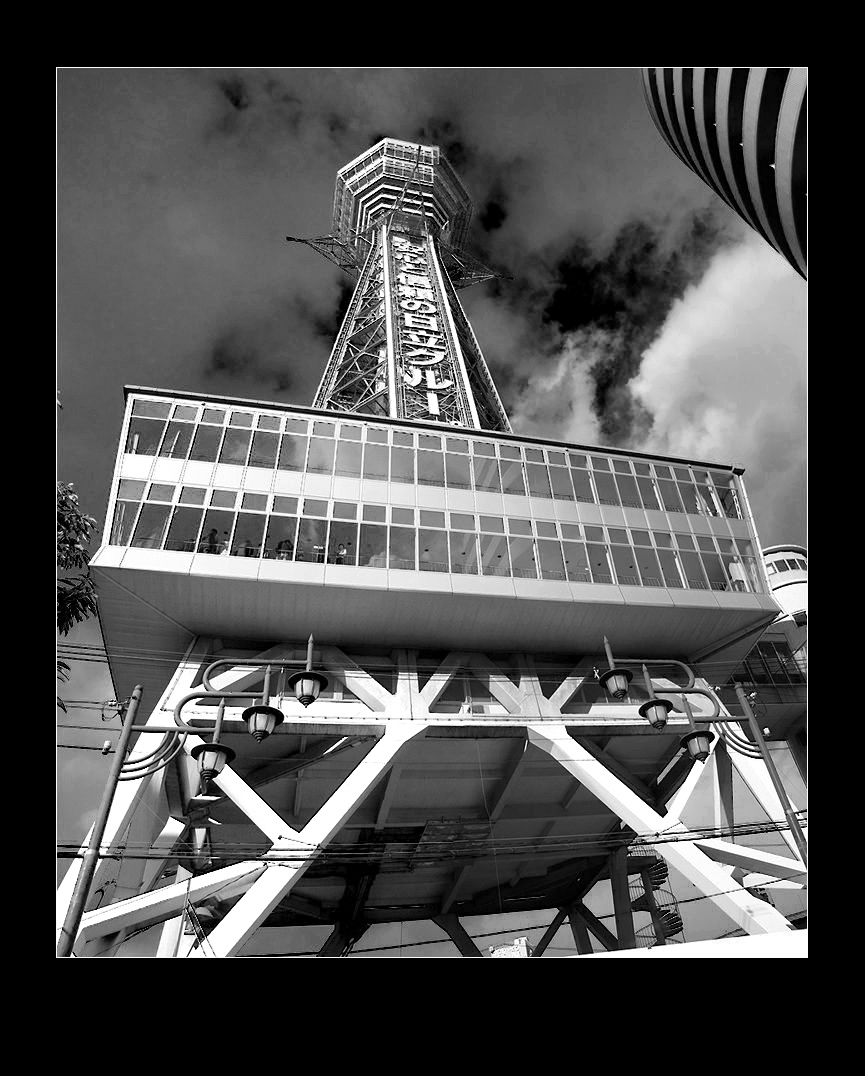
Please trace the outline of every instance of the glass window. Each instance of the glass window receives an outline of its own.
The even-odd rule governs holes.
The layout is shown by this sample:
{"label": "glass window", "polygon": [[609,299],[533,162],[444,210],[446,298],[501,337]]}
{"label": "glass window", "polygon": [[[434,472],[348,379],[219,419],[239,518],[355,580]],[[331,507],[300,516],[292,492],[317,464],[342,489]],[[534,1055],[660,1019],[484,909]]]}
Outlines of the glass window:
{"label": "glass window", "polygon": [[389,567],[397,569],[416,570],[416,535],[414,529],[408,528],[391,526],[390,531],[390,548]]}
{"label": "glass window", "polygon": [[444,513],[437,511],[420,509],[420,520],[421,526],[428,527],[444,528],[446,526]]}
{"label": "glass window", "polygon": [[510,533],[517,535],[526,535],[531,536],[533,532],[531,521],[526,519],[520,519],[508,518],[508,528]]}
{"label": "glass window", "polygon": [[357,518],[357,511],[358,507],[356,503],[346,502],[334,502],[332,516],[339,519],[354,520]]}
{"label": "glass window", "polygon": [[611,549],[611,554],[618,582],[621,585],[640,586],[640,578],[633,550],[630,546],[615,545]]}
{"label": "glass window", "polygon": [[423,434],[419,434],[418,439],[418,447],[421,449],[428,449],[441,452],[442,448],[442,442],[441,437],[437,436]]}
{"label": "glass window", "polygon": [[721,514],[714,496],[714,487],[704,478],[703,482],[698,482],[697,488],[701,504],[701,512],[705,515],[713,517],[717,517]]}
{"label": "glass window", "polygon": [[325,500],[305,498],[303,508],[304,515],[309,516],[316,516],[325,517],[327,513],[328,502]]}
{"label": "glass window", "polygon": [[274,496],[273,509],[274,512],[288,514],[296,514],[298,510],[298,498],[277,495]]}
{"label": "glass window", "polygon": [[386,521],[386,507],[378,505],[363,505],[362,515],[363,521],[377,523]]}
{"label": "glass window", "polygon": [[595,503],[595,497],[589,476],[589,472],[581,469],[572,469],[571,474],[577,502]]}
{"label": "glass window", "polygon": [[604,543],[605,541],[605,535],[602,527],[591,525],[585,525],[584,530],[587,541],[591,542]]}
{"label": "glass window", "polygon": [[722,553],[722,559],[727,574],[731,582],[731,590],[739,592],[746,592],[751,590],[746,569],[738,555],[730,553]]}
{"label": "glass window", "polygon": [[381,444],[387,444],[388,438],[388,431],[385,429],[372,428],[366,427],[366,441]]}
{"label": "glass window", "polygon": [[511,536],[508,541],[513,573],[514,577],[529,578],[537,578],[537,569],[535,555],[534,543],[532,539]]}
{"label": "glass window", "polygon": [[475,482],[475,489],[480,490],[501,493],[502,489],[499,475],[498,462],[495,458],[480,458],[476,456],[474,460]]}
{"label": "glass window", "polygon": [[289,560],[293,559],[298,518],[292,517],[271,516],[269,522],[265,545],[264,556],[271,559],[284,560]]}
{"label": "glass window", "polygon": [[364,523],[360,527],[359,550],[359,564],[383,568],[387,568],[387,527]]}
{"label": "glass window", "polygon": [[265,415],[259,415],[256,424],[258,429],[268,431],[279,431],[281,419],[277,416]]}
{"label": "glass window", "polygon": [[360,477],[361,471],[361,457],[362,447],[359,441],[341,440],[337,446],[335,472],[338,475],[350,477]]}
{"label": "glass window", "polygon": [[551,450],[547,450],[547,458],[549,463],[552,464],[562,466],[566,466],[567,460],[564,452],[555,451]]}
{"label": "glass window", "polygon": [[543,452],[537,449],[527,448],[524,450],[526,460],[536,463],[544,463],[545,461]]}
{"label": "glass window", "polygon": [[648,464],[635,461],[633,465],[635,472],[638,476],[647,476],[651,474],[651,470]]}
{"label": "glass window", "polygon": [[564,555],[566,575],[569,580],[579,582],[591,582],[591,577],[585,545],[581,542],[566,541],[562,543]]}
{"label": "glass window", "polygon": [[607,530],[609,541],[613,543],[624,544],[629,544],[629,538],[627,530],[619,528],[608,527]]}
{"label": "glass window", "polygon": [[687,514],[702,514],[702,502],[693,483],[679,481],[677,485]]}
{"label": "glass window", "polygon": [[201,425],[197,427],[195,436],[189,456],[189,460],[212,462],[216,459],[222,435],[222,429],[218,427]]}
{"label": "glass window", "polygon": [[199,551],[204,553],[228,555],[230,538],[234,523],[234,513],[211,508],[206,512],[201,531],[201,537],[199,545]]}
{"label": "glass window", "polygon": [[776,574],[777,570],[775,563],[771,562],[766,564],[766,571],[768,575]]}
{"label": "glass window", "polygon": [[219,508],[234,508],[236,503],[237,493],[231,490],[213,490],[211,494],[211,506]]}
{"label": "glass window", "polygon": [[713,553],[716,551],[714,542],[711,537],[703,536],[697,536],[696,541],[699,550]]}
{"label": "glass window", "polygon": [[130,422],[125,450],[128,454],[156,455],[165,425],[164,421],[154,419],[133,417]]}
{"label": "glass window", "polygon": [[479,541],[480,556],[482,575],[510,576],[510,567],[507,549],[507,541],[503,536],[480,534]]}
{"label": "glass window", "polygon": [[500,445],[500,455],[502,459],[513,460],[521,460],[521,453],[519,448],[515,446],[505,445]]}
{"label": "glass window", "polygon": [[449,452],[445,454],[446,476],[447,485],[449,488],[466,489],[472,489],[471,477],[470,460],[469,456],[455,455]]}
{"label": "glass window", "polygon": [[673,543],[672,540],[672,535],[664,532],[652,532],[655,543],[659,548],[672,548]]}
{"label": "glass window", "polygon": [[637,483],[643,508],[654,510],[660,510],[660,506],[652,480],[646,477],[638,477]]}
{"label": "glass window", "polygon": [[601,470],[610,470],[610,460],[605,457],[590,456],[589,458],[592,469],[596,471]]}
{"label": "glass window", "polygon": [[285,432],[306,436],[309,431],[309,425],[308,420],[304,419],[287,417],[285,421]]}
{"label": "glass window", "polygon": [[692,535],[676,533],[674,536],[676,544],[680,549],[692,550],[695,549],[695,545]]}
{"label": "glass window", "polygon": [[558,532],[555,523],[544,521],[536,521],[535,525],[537,533],[540,537],[547,537],[558,538]]}
{"label": "glass window", "polygon": [[170,502],[173,498],[174,491],[175,487],[173,485],[159,484],[154,483],[150,485],[147,497],[148,501],[166,501]]}
{"label": "glass window", "polygon": [[635,549],[637,565],[643,586],[652,587],[660,587],[664,585],[661,572],[655,550],[641,546]]}
{"label": "glass window", "polygon": [[110,544],[115,545],[127,545],[129,541],[139,504],[138,500],[132,501],[117,500],[113,524],[111,533]]}
{"label": "glass window", "polygon": [[331,422],[315,421],[313,425],[313,435],[322,437],[331,438],[335,437],[335,424]]}
{"label": "glass window", "polygon": [[612,459],[613,470],[618,473],[627,475],[631,474],[631,467],[628,461],[617,459]]}
{"label": "glass window", "polygon": [[332,473],[335,447],[335,441],[317,437],[312,437],[310,441],[308,462],[306,470],[310,473],[317,473],[330,475]]}
{"label": "glass window", "polygon": [[561,523],[559,525],[562,536],[566,539],[577,540],[582,540],[582,532],[579,525],[575,524]]}
{"label": "glass window", "polygon": [[278,433],[258,429],[253,436],[249,462],[249,466],[255,466],[267,468],[275,468],[280,439]]}
{"label": "glass window", "polygon": [[729,583],[722,563],[720,557],[716,554],[702,551],[701,556],[705,572],[712,590],[725,591],[729,589]]}
{"label": "glass window", "polygon": [[384,445],[367,443],[364,450],[363,465],[363,477],[371,479],[388,480],[388,447]]}
{"label": "glass window", "polygon": [[297,536],[295,560],[313,563],[324,563],[326,544],[327,520],[304,517],[300,518]]}
{"label": "glass window", "polygon": [[305,470],[305,465],[308,442],[308,437],[285,433],[282,438],[281,446],[278,464],[279,469],[301,472]]}
{"label": "glass window", "polygon": [[717,493],[724,513],[727,518],[738,519],[742,519],[743,517],[739,508],[738,497],[735,487],[735,480],[731,478],[729,484],[726,488],[718,488]]}
{"label": "glass window", "polygon": [[466,514],[450,513],[450,528],[457,530],[475,530],[475,516]]}
{"label": "glass window", "polygon": [[232,411],[230,418],[230,426],[235,427],[251,427],[253,423],[253,414],[248,412],[236,411]]}
{"label": "glass window", "polygon": [[444,486],[444,471],[442,453],[422,451],[418,450],[417,455],[417,480],[419,484],[438,486]]}
{"label": "glass window", "polygon": [[414,454],[412,450],[407,448],[392,447],[390,459],[391,465],[391,482],[415,483],[414,459]]}
{"label": "glass window", "polygon": [[145,482],[136,480],[125,480],[121,479],[119,483],[118,490],[118,497],[127,500],[138,500],[142,499],[145,487]]}
{"label": "glass window", "polygon": [[[567,468],[554,466],[549,466],[549,475],[554,499],[572,501],[575,499],[572,483]],[[557,453],[554,455],[561,455]]]}
{"label": "glass window", "polygon": [[330,528],[327,558],[329,563],[349,565],[357,565],[357,523],[337,522],[332,522]]}
{"label": "glass window", "polygon": [[504,533],[504,520],[500,517],[496,517],[480,515],[480,530],[493,533]]}
{"label": "glass window", "polygon": [[526,491],[523,474],[522,465],[519,461],[506,462],[504,458],[500,461],[503,492],[515,495],[526,495]]}
{"label": "glass window", "polygon": [[241,512],[238,515],[231,549],[232,555],[257,558],[261,556],[266,516]]}
{"label": "glass window", "polygon": [[414,509],[410,509],[398,507],[392,507],[391,512],[391,522],[395,524],[408,525],[414,525],[415,519],[415,514]]}
{"label": "glass window", "polygon": [[672,479],[672,474],[671,469],[667,466],[658,464],[655,464],[655,472],[658,477],[665,479]]}
{"label": "glass window", "polygon": [[348,425],[341,425],[339,429],[339,438],[347,440],[361,440],[361,427]]}
{"label": "glass window", "polygon": [[419,533],[419,567],[421,571],[448,572],[449,568],[448,561],[448,543],[447,534],[443,531],[421,529]]}
{"label": "glass window", "polygon": [[471,533],[458,533],[450,532],[449,537],[451,568],[452,573],[459,574],[478,574],[478,562],[476,536]]}
{"label": "glass window", "polygon": [[620,504],[617,488],[612,474],[602,471],[594,471],[594,479],[598,494],[600,504],[616,505]]}
{"label": "glass window", "polygon": [[564,565],[561,547],[558,541],[550,541],[538,538],[537,548],[542,578],[564,580],[565,578]]}
{"label": "glass window", "polygon": [[526,463],[526,471],[530,495],[541,498],[551,499],[552,495],[547,470],[545,466],[532,463]]}
{"label": "glass window", "polygon": [[610,584],[614,581],[608,559],[606,546],[587,543],[587,551],[593,582],[598,583]]}
{"label": "glass window", "polygon": [[173,421],[168,423],[159,451],[161,457],[184,459],[189,449],[195,428],[191,423]]}
{"label": "glass window", "polygon": [[651,546],[651,541],[649,532],[640,530],[635,530],[631,529],[631,539],[635,545]]}
{"label": "glass window", "polygon": [[257,511],[265,511],[267,507],[267,494],[245,492],[242,496],[242,502],[241,507],[246,510]]}
{"label": "glass window", "polygon": [[225,434],[219,457],[219,462],[233,464],[241,466],[245,464],[251,438],[250,430],[228,428]]}
{"label": "glass window", "polygon": [[462,453],[469,453],[469,448],[468,441],[464,439],[454,438],[447,437],[446,440],[446,451],[450,451]]}
{"label": "glass window", "polygon": [[740,553],[746,556],[753,556],[754,552],[752,544],[750,541],[742,539],[736,539],[736,547]]}
{"label": "glass window", "polygon": [[412,447],[414,444],[414,437],[412,433],[404,431],[393,431],[392,442],[394,445],[408,447]]}
{"label": "glass window", "polygon": [[495,446],[492,444],[484,442],[472,442],[473,451],[476,456],[495,457]]}
{"label": "glass window", "polygon": [[573,468],[585,469],[588,465],[586,456],[569,452],[568,457],[570,465]]}
{"label": "glass window", "polygon": [[705,590],[710,588],[705,577],[700,559],[697,553],[683,550],[679,554],[679,558],[686,578],[688,587],[692,589]]}
{"label": "glass window", "polygon": [[221,425],[224,421],[226,413],[223,409],[215,408],[204,408],[202,415],[202,421],[211,424],[217,424]]}
{"label": "glass window", "polygon": [[171,406],[169,402],[134,399],[132,407],[132,414],[144,417],[159,418],[163,419],[168,417]]}
{"label": "glass window", "polygon": [[162,543],[171,509],[169,505],[151,504],[144,504],[139,515],[131,544],[135,547],[158,549]]}
{"label": "glass window", "polygon": [[682,504],[677,485],[672,481],[658,478],[657,485],[664,508],[669,512],[677,512],[681,513],[685,510]]}
{"label": "glass window", "polygon": [[197,541],[200,527],[204,513],[203,508],[178,507],[175,511],[165,541],[165,549],[186,552],[194,552],[197,547]]}
{"label": "glass window", "polygon": [[635,508],[642,508],[642,502],[639,494],[636,480],[629,474],[618,474],[615,476],[622,505]]}
{"label": "glass window", "polygon": [[657,553],[664,581],[667,588],[684,588],[684,579],[680,569],[676,554],[670,549],[659,549]]}

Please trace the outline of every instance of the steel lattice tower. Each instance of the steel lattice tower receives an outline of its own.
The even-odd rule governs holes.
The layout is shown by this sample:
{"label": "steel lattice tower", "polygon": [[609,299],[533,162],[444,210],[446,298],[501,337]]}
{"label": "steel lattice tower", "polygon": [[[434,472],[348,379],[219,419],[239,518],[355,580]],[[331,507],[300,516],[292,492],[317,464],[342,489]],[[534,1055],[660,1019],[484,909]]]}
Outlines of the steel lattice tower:
{"label": "steel lattice tower", "polygon": [[510,426],[485,361],[457,295],[457,289],[498,275],[466,254],[464,245],[472,210],[471,199],[440,149],[386,138],[339,171],[335,191],[332,235],[305,241],[357,279],[357,285],[314,400],[316,408],[422,421],[478,430],[509,431]]}

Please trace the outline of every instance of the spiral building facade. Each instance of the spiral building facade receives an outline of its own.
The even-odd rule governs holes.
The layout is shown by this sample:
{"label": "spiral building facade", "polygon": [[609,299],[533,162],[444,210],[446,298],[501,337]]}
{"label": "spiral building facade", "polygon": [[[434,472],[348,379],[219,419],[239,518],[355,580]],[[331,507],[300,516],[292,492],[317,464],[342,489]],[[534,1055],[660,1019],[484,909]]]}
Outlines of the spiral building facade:
{"label": "spiral building facade", "polygon": [[792,265],[799,274],[807,278],[807,144],[806,121],[807,68],[642,68],[642,80],[648,108],[659,131],[674,153]]}

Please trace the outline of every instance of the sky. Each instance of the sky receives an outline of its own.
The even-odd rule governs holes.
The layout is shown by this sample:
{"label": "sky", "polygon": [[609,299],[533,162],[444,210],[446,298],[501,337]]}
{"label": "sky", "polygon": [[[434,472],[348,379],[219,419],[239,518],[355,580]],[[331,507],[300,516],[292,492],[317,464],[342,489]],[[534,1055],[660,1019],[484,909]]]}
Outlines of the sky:
{"label": "sky", "polygon": [[[516,433],[578,443],[679,456],[742,467],[761,545],[806,542],[806,284],[790,266],[672,153],[650,120],[637,68],[139,68],[66,68],[57,72],[57,479],[75,484],[83,510],[103,524],[128,384],[310,406],[350,295],[351,279],[323,257],[285,237],[311,238],[329,233],[336,171],[385,136],[439,146],[453,164],[476,204],[467,250],[503,275],[459,293]],[[58,765],[60,836],[81,835],[95,807],[108,760],[96,752],[65,751]],[[103,664],[78,661],[62,697],[91,703],[111,696]],[[99,642],[92,622],[77,629],[66,641]],[[92,722],[94,709],[71,708],[66,721]],[[78,743],[104,736],[79,730]]]}

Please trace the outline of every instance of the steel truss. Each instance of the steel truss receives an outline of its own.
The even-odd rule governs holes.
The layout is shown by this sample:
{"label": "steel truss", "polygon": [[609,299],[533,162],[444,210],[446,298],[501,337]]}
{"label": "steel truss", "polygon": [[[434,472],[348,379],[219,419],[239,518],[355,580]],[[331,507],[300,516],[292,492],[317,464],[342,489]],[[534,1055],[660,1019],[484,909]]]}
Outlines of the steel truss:
{"label": "steel truss", "polygon": [[[126,934],[161,923],[160,957],[237,956],[263,922],[290,904],[292,923],[331,923],[332,933],[319,955],[346,955],[369,924],[395,916],[368,903],[376,873],[389,868],[380,837],[387,831],[391,859],[403,830],[386,828],[399,773],[415,744],[447,734],[470,744],[505,735],[515,748],[502,783],[484,792],[486,823],[438,822],[431,807],[425,838],[410,855],[418,871],[432,851],[461,833],[456,873],[438,901],[403,917],[430,918],[452,939],[461,955],[482,956],[458,918],[470,896],[478,915],[494,909],[496,893],[485,899],[473,878],[492,854],[501,868],[510,863],[525,893],[552,894],[560,909],[551,928],[569,918],[579,952],[585,952],[589,932],[607,949],[637,945],[627,878],[651,870],[658,856],[685,876],[721,912],[747,933],[783,932],[792,926],[774,907],[748,890],[766,883],[802,887],[803,862],[691,832],[680,819],[705,769],[677,752],[678,737],[688,726],[680,700],[660,738],[668,745],[651,788],[616,758],[615,743],[650,734],[634,703],[598,703],[567,711],[575,693],[595,678],[596,657],[586,657],[545,689],[530,655],[515,655],[509,668],[480,652],[451,652],[431,665],[419,663],[417,651],[393,651],[389,667],[322,645],[315,661],[340,688],[332,701],[319,700],[319,717],[307,712],[291,698],[279,695],[272,700],[286,714],[286,727],[333,738],[327,751],[307,749],[259,768],[245,780],[230,765],[215,779],[219,798],[262,835],[264,850],[219,867],[209,857],[210,807],[196,799],[189,782],[190,752],[202,739],[189,734],[171,768],[119,785],[106,828],[101,859],[75,947],[77,957],[113,956]],[[577,875],[567,861],[531,880],[536,857],[555,835],[550,828],[520,852],[496,836],[496,826],[509,817],[511,791],[527,774],[527,762],[548,756],[576,781],[567,803],[587,793],[615,819],[606,850],[584,861]],[[332,842],[376,785],[384,788],[377,803],[375,833],[363,869],[348,866],[343,872],[343,899],[323,920],[321,908],[290,895],[302,876],[347,845]],[[336,789],[308,809],[301,824],[292,824],[301,807],[276,810],[278,783],[323,758],[341,750],[348,761],[363,751]],[[159,726],[196,684],[211,660],[211,640],[199,638],[181,662],[147,722]],[[225,692],[254,690],[269,662],[300,657],[304,644],[277,644],[203,682]],[[771,820],[783,818],[782,809],[761,760],[735,756],[732,761]],[[581,903],[598,877],[610,876],[615,906],[615,934]],[[58,925],[62,925],[80,861],[75,859],[58,893]],[[650,863],[639,849],[626,850],[634,840],[651,842],[661,834]],[[675,700],[676,681],[655,678],[656,690]],[[242,726],[238,713],[226,708],[226,728]],[[131,847],[148,849],[145,858],[123,856]],[[163,875],[175,869],[175,882],[162,886]],[[135,747],[130,761],[151,749]],[[449,700],[464,696],[458,711]],[[548,938],[533,953],[540,957]]]}

